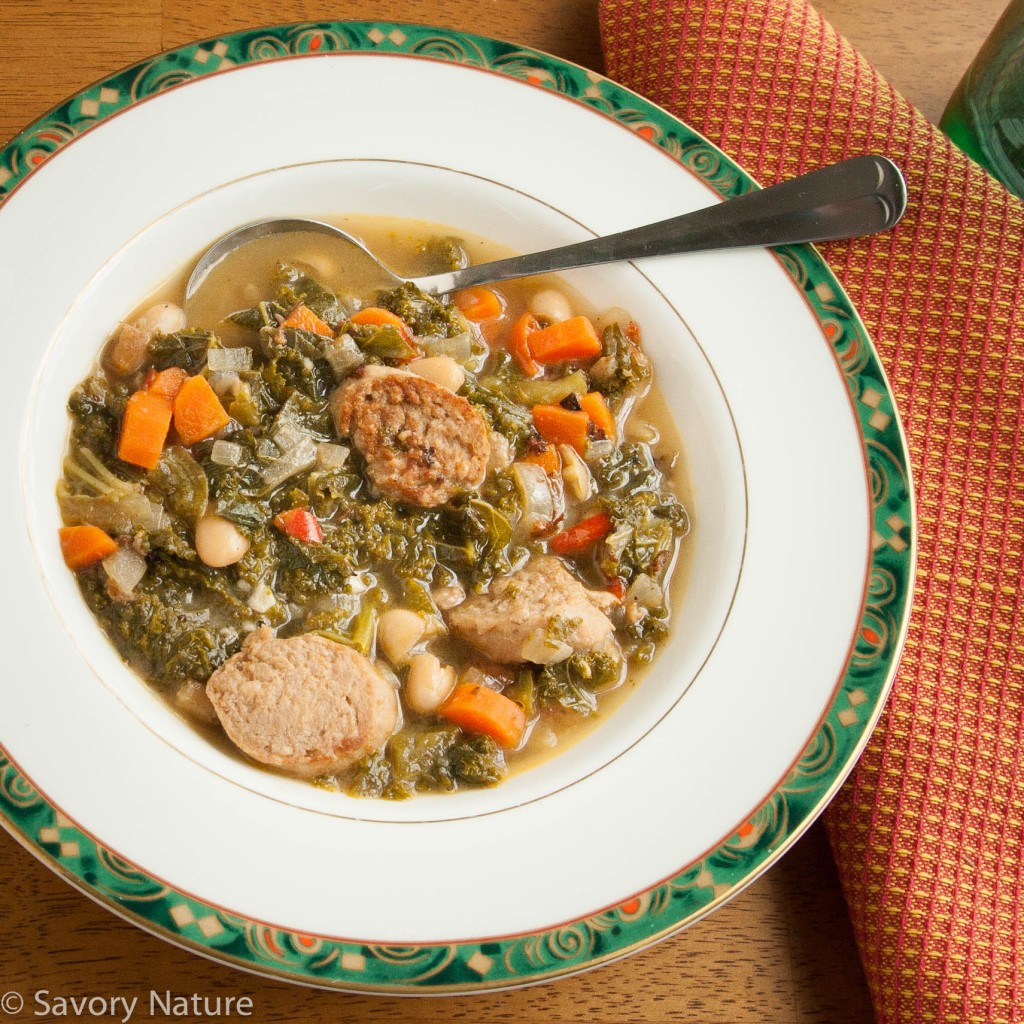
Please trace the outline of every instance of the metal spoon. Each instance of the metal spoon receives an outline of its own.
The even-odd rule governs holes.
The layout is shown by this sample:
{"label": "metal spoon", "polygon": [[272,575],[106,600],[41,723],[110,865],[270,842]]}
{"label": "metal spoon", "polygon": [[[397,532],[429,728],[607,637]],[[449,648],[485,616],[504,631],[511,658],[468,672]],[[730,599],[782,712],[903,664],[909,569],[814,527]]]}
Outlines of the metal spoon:
{"label": "metal spoon", "polygon": [[427,294],[440,295],[468,286],[611,262],[697,251],[752,246],[770,246],[841,239],[867,235],[893,227],[903,215],[907,201],[906,185],[898,167],[885,156],[869,155],[851,158],[706,208],[641,227],[545,251],[471,266],[455,271],[411,279],[400,277],[378,260],[358,239],[325,222],[303,219],[274,219],[252,223],[226,234],[200,258],[188,282],[185,297],[187,304],[213,266],[229,253],[254,239],[275,233],[305,231],[326,233],[351,244],[376,264],[382,274],[382,286],[393,286],[409,281]]}

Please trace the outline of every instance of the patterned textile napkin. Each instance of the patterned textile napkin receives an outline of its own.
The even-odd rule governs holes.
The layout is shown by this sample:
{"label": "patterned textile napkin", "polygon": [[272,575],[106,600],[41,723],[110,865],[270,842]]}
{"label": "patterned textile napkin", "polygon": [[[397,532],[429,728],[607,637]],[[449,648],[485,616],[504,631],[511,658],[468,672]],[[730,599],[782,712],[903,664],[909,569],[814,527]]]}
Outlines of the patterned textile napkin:
{"label": "patterned textile napkin", "polygon": [[893,233],[820,247],[872,333],[892,384],[907,431],[918,502],[919,560],[908,642],[887,709],[855,771],[827,812],[827,825],[879,1022],[1024,1021],[1024,598],[1020,591],[1024,544],[1024,206],[960,153],[879,75],[805,0],[600,0],[607,75],[667,108],[716,143],[765,185],[851,155],[876,151],[894,158],[906,175],[912,205]]}

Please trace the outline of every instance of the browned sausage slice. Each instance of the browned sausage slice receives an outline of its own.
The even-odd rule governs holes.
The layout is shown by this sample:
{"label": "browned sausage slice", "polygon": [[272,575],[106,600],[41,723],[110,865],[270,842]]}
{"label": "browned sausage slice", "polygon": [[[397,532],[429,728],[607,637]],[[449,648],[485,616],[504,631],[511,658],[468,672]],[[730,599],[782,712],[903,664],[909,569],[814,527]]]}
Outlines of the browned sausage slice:
{"label": "browned sausage slice", "polygon": [[397,695],[369,660],[353,649],[314,634],[278,639],[264,626],[253,633],[242,648],[213,674],[207,684],[207,693],[230,740],[256,761],[303,777],[339,771],[384,745],[396,727],[398,711]]}
{"label": "browned sausage slice", "polygon": [[571,574],[559,559],[548,556],[533,559],[515,573],[494,581],[487,593],[473,595],[446,613],[448,624],[456,634],[494,661],[512,663],[535,660],[530,654],[534,639],[544,636],[551,628],[554,620],[559,620],[564,643],[573,650],[591,649],[606,642],[615,630],[605,611],[618,602],[612,595],[588,589]]}
{"label": "browned sausage slice", "polygon": [[349,438],[366,460],[366,473],[379,493],[396,500],[428,508],[444,504],[461,491],[479,488],[486,473],[490,451],[486,425],[479,411],[460,396],[423,377],[403,371],[367,366],[353,374],[331,397],[331,408],[338,434]]}

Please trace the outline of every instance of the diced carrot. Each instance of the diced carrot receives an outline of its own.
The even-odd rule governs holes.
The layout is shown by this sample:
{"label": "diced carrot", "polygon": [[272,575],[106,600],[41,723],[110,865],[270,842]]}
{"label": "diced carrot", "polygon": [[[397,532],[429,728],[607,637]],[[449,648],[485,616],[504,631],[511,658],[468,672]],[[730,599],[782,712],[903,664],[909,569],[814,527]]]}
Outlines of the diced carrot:
{"label": "diced carrot", "polygon": [[584,316],[577,316],[566,320],[553,323],[537,331],[530,335],[529,344],[531,355],[536,362],[543,364],[594,359],[603,352],[602,344],[590,320]]}
{"label": "diced carrot", "polygon": [[98,527],[91,525],[80,525],[59,528],[60,547],[66,564],[71,570],[78,570],[89,566],[105,558],[117,550],[118,545],[111,537]]}
{"label": "diced carrot", "polygon": [[556,448],[552,446],[548,446],[541,451],[528,453],[520,461],[540,466],[548,476],[555,476],[561,471],[561,460]]}
{"label": "diced carrot", "polygon": [[570,410],[558,405],[537,405],[532,408],[532,415],[535,428],[542,437],[553,445],[568,444],[581,454],[585,452],[587,444],[589,419],[586,413],[581,410]]}
{"label": "diced carrot", "polygon": [[310,510],[303,508],[295,508],[278,514],[274,520],[275,526],[287,535],[303,542],[313,544],[322,543],[323,535],[321,525],[315,516]]}
{"label": "diced carrot", "polygon": [[365,326],[389,326],[394,328],[406,342],[413,346],[414,343],[413,334],[409,326],[402,318],[388,310],[380,307],[365,307],[352,315],[349,319],[349,323]]}
{"label": "diced carrot", "polygon": [[438,710],[437,714],[467,731],[489,736],[506,749],[514,748],[521,742],[526,726],[526,714],[519,705],[499,692],[481,684],[464,683],[457,685]]}
{"label": "diced carrot", "polygon": [[522,315],[513,325],[510,331],[507,344],[508,350],[525,376],[531,378],[536,376],[543,370],[531,354],[529,338],[540,329],[540,324],[532,314],[528,312]]}
{"label": "diced carrot", "polygon": [[170,399],[163,395],[145,391],[136,391],[128,398],[122,421],[117,453],[122,461],[148,469],[154,469],[158,463],[171,423],[173,407]]}
{"label": "diced carrot", "polygon": [[624,333],[629,341],[635,346],[639,347],[641,343],[641,337],[639,324],[634,320],[629,321],[624,329]]}
{"label": "diced carrot", "polygon": [[453,302],[470,321],[477,322],[499,318],[504,310],[504,304],[500,296],[491,289],[483,287],[470,287],[454,293]]}
{"label": "diced carrot", "polygon": [[144,382],[144,389],[149,392],[161,395],[169,399],[174,399],[189,376],[186,370],[180,367],[173,366],[161,371],[152,369],[148,372]]}
{"label": "diced carrot", "polygon": [[609,534],[613,525],[609,514],[602,511],[582,520],[573,526],[552,537],[548,547],[557,554],[571,554],[586,549]]}
{"label": "diced carrot", "polygon": [[326,337],[334,337],[334,330],[308,307],[303,303],[299,303],[289,314],[287,318],[281,323],[281,328],[294,328]]}
{"label": "diced carrot", "polygon": [[605,438],[614,441],[616,440],[616,421],[602,393],[598,392],[589,392],[579,398],[580,405],[591,421],[603,434]]}
{"label": "diced carrot", "polygon": [[230,423],[230,418],[206,378],[199,374],[190,378],[183,384],[174,400],[173,407],[173,415],[174,425],[183,445],[189,446],[209,437]]}
{"label": "diced carrot", "polygon": [[627,587],[625,582],[622,577],[616,577],[609,582],[606,589],[611,594],[620,601],[624,599],[627,591]]}

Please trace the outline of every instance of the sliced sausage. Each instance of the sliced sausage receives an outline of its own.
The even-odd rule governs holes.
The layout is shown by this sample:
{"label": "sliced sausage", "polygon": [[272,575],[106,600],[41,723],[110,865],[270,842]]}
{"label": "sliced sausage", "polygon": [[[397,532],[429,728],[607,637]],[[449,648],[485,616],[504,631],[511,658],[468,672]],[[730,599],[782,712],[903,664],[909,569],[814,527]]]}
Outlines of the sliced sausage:
{"label": "sliced sausage", "polygon": [[618,602],[612,595],[588,589],[570,573],[558,558],[547,556],[533,559],[513,574],[494,581],[487,593],[473,595],[447,612],[447,621],[453,632],[494,661],[512,663],[528,660],[538,638],[547,635],[555,625],[560,641],[571,651],[591,649],[605,642],[615,629],[605,612]]}
{"label": "sliced sausage", "polygon": [[251,634],[242,649],[217,670],[207,683],[207,694],[228,737],[255,761],[301,776],[314,776],[341,770],[384,745],[397,725],[398,707],[396,691],[378,673],[371,662],[355,650],[313,634],[280,639],[264,626]]}
{"label": "sliced sausage", "polygon": [[433,381],[407,372],[366,366],[349,377],[332,395],[331,408],[338,434],[349,438],[366,460],[366,473],[378,492],[396,500],[427,508],[439,506],[453,498],[461,490],[478,488],[484,479],[490,453],[486,426],[480,413],[469,402]]}

